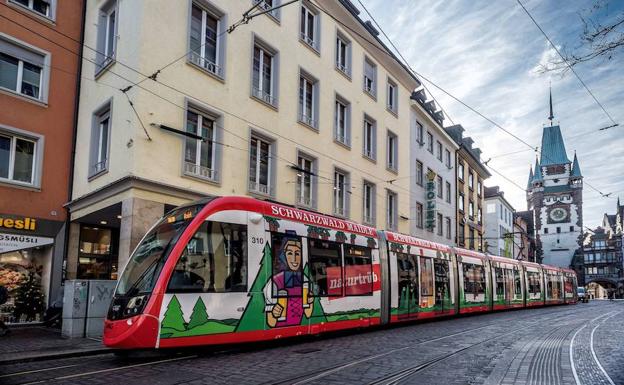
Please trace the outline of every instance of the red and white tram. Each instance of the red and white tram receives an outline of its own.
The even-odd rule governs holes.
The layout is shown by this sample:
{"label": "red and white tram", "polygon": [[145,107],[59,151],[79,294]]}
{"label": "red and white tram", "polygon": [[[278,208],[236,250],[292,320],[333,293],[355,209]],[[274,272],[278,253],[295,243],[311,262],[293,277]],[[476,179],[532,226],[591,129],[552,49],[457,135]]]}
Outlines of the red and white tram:
{"label": "red and white tram", "polygon": [[501,258],[437,243],[283,205],[244,197],[222,197],[206,199],[175,209],[164,216],[145,236],[135,250],[121,276],[105,322],[104,344],[118,348],[163,348],[249,342],[452,315],[512,308],[576,302],[576,274],[570,270]]}

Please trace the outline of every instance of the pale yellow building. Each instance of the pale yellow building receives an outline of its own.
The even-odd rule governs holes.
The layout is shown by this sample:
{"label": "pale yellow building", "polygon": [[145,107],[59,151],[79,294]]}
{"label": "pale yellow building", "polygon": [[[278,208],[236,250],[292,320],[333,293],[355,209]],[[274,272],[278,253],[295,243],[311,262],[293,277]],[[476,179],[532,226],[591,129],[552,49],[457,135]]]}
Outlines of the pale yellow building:
{"label": "pale yellow building", "polygon": [[143,234],[169,208],[206,195],[248,195],[310,209],[387,229],[410,233],[410,130],[411,120],[410,95],[421,84],[377,39],[377,30],[360,19],[355,8],[347,1],[303,1],[270,10],[286,1],[262,1],[251,14],[264,9],[270,11],[228,31],[253,5],[252,1],[207,0],[97,1],[86,2],[85,45],[79,111],[72,201],[67,204],[71,214],[67,278],[114,278]]}

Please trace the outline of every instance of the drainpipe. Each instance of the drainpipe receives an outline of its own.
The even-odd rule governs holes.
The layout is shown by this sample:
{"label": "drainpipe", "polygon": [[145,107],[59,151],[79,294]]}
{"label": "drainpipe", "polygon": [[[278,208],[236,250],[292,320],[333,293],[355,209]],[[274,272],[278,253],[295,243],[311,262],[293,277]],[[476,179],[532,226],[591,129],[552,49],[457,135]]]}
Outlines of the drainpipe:
{"label": "drainpipe", "polygon": [[[69,168],[68,191],[68,197],[67,202],[71,202],[73,193],[74,166],[76,151],[76,140],[78,128],[78,116],[80,100],[81,80],[83,57],[84,38],[87,0],[81,1],[82,7],[80,40],[80,45],[78,53],[78,62],[76,82],[75,92],[73,124],[72,143]],[[65,272],[68,252],[68,247],[70,231],[70,215],[69,210],[66,206],[65,237],[65,249],[63,253],[63,259],[62,268]],[[61,279],[63,286],[66,275],[62,273]]]}

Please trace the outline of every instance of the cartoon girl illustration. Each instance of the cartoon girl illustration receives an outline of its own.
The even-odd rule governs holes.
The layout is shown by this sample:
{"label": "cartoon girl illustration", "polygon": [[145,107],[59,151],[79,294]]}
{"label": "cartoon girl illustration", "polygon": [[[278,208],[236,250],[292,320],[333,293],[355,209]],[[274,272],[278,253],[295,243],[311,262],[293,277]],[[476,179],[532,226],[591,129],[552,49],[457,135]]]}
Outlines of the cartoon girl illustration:
{"label": "cartoon girl illustration", "polygon": [[279,272],[272,277],[264,288],[266,320],[269,327],[300,326],[304,313],[307,319],[312,315],[314,298],[309,295],[309,283],[303,272],[302,247],[300,239],[288,230],[286,235],[282,239],[278,252]]}

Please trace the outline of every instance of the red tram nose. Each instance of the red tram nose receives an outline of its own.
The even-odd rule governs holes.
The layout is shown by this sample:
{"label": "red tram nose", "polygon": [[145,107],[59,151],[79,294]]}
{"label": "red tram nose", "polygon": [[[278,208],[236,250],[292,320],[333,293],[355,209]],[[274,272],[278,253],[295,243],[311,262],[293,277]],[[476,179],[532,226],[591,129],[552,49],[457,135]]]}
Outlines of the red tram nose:
{"label": "red tram nose", "polygon": [[140,315],[120,320],[112,320],[106,319],[104,325],[103,342],[105,346],[113,348],[131,349],[144,348],[155,348],[156,346],[158,331],[158,321],[154,316],[147,314]]}

